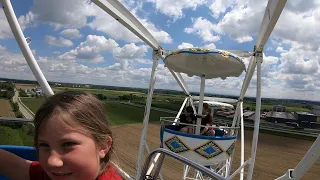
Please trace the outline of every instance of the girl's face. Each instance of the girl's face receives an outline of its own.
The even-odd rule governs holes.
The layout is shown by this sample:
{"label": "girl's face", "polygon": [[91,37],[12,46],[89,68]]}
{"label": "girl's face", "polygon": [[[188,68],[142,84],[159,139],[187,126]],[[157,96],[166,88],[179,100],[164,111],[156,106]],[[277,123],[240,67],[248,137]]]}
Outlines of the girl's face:
{"label": "girl's face", "polygon": [[57,118],[64,118],[58,115],[47,120],[43,125],[38,137],[39,157],[39,162],[47,174],[52,180],[61,179],[93,180],[97,178],[100,168],[100,159],[105,157],[109,150],[111,145],[109,141],[113,141],[110,136],[106,141],[106,147],[99,147],[91,137],[85,134],[85,129],[81,127],[74,128],[63,123]]}

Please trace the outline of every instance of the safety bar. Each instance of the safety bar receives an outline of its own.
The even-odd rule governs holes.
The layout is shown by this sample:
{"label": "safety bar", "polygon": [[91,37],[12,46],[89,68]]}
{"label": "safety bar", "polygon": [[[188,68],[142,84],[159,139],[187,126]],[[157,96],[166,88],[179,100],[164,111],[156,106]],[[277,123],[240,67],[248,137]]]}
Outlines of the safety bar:
{"label": "safety bar", "polygon": [[[160,120],[162,122],[167,122],[179,124],[191,126],[197,127],[196,126],[203,127],[207,127],[209,126],[201,125],[191,124],[187,123],[183,123],[178,121],[176,122],[168,120],[164,120],[166,119],[161,117]],[[220,127],[218,127],[210,126],[214,129],[240,129],[240,127],[224,127],[226,126]]]}
{"label": "safety bar", "polygon": [[[209,177],[213,179],[220,180],[224,180],[227,178],[222,177],[218,174],[212,171],[208,168],[204,166],[194,162],[176,153],[175,153],[163,148],[158,148],[154,150],[148,155],[148,156],[145,162],[145,164],[142,170],[142,173],[140,177],[140,180],[153,180],[157,179],[162,165],[163,160],[165,156],[168,156],[181,162],[189,166],[194,168],[199,171],[204,175]],[[149,167],[153,156],[158,153],[160,153],[160,159],[162,160],[158,161],[158,162],[155,168],[155,171],[154,176],[149,175],[147,176],[146,176],[148,168]]]}

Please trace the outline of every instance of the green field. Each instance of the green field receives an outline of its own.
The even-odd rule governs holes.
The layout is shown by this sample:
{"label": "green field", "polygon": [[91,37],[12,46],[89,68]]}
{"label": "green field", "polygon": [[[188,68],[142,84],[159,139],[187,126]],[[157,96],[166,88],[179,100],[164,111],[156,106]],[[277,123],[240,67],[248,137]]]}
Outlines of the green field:
{"label": "green field", "polygon": [[[138,123],[142,123],[144,112],[144,108],[141,108],[123,104],[117,102],[111,101],[103,101],[105,105],[108,119],[113,125],[126,124]],[[40,106],[44,99],[40,98],[21,98],[22,102],[31,110],[35,113]],[[152,109],[150,117],[150,121],[159,121],[160,117],[164,117],[173,116],[172,114],[164,113],[165,112],[153,111]]]}
{"label": "green field", "polygon": [[[307,112],[311,112],[311,110],[306,108],[298,107],[294,107],[286,106],[286,110],[289,112],[300,112],[298,111]],[[268,111],[272,110],[272,109],[274,105],[268,104],[262,104],[261,107],[261,111],[267,110]],[[244,102],[244,106],[243,104],[244,108],[245,108],[249,107],[250,109],[251,110],[256,107],[256,105],[252,103],[248,103]]]}
{"label": "green field", "polygon": [[76,88],[56,87],[52,89],[54,90],[52,91],[57,92],[63,91],[70,90],[82,91],[91,93],[96,94],[103,94],[104,96],[111,97],[116,97],[124,95],[135,94],[145,94],[141,92],[125,91],[119,91],[109,90],[97,89],[81,88]]}
{"label": "green field", "polygon": [[27,133],[28,131],[23,128],[21,129],[15,129],[10,127],[4,126],[0,126],[0,145],[11,145],[28,146],[32,146],[33,144],[33,137],[32,135]]}

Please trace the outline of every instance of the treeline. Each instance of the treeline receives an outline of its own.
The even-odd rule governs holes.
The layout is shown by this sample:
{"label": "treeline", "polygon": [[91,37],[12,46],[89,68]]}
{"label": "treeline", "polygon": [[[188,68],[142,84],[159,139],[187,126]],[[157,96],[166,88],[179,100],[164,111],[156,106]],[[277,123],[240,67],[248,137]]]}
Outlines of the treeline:
{"label": "treeline", "polygon": [[146,98],[132,94],[127,95],[123,95],[116,97],[109,97],[99,93],[99,94],[94,93],[94,94],[98,99],[103,100],[143,100]]}
{"label": "treeline", "polygon": [[14,95],[14,84],[13,84],[9,82],[1,82],[0,85],[0,97],[2,98],[11,99]]}
{"label": "treeline", "polygon": [[15,92],[14,91],[14,84],[10,82],[1,82],[0,85],[0,97],[8,99],[11,105],[12,109],[15,114],[16,117],[18,118],[22,118],[23,116],[19,110],[19,106],[17,102],[13,102],[12,100],[12,96],[13,98]]}

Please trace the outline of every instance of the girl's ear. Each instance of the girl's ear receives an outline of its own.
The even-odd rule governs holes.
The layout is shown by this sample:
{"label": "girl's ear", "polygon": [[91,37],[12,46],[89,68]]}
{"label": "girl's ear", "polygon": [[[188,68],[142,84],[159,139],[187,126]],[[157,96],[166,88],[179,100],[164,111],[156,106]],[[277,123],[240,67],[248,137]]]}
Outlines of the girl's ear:
{"label": "girl's ear", "polygon": [[112,141],[113,141],[111,137],[109,136],[107,136],[105,140],[105,142],[102,146],[101,144],[99,154],[100,159],[104,158],[108,152],[109,152],[112,145]]}

